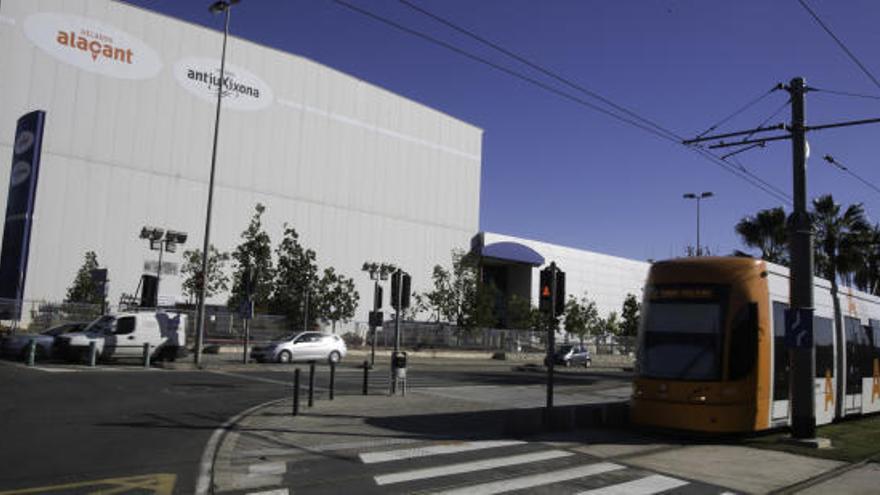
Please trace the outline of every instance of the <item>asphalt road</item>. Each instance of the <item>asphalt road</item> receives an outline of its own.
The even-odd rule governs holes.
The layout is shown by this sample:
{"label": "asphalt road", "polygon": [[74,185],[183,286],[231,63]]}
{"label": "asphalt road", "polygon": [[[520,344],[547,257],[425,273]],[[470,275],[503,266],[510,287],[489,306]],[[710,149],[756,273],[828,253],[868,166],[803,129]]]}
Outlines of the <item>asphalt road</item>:
{"label": "asphalt road", "polygon": [[[31,490],[35,493],[78,493],[87,491],[82,482],[146,475],[141,487],[171,479],[176,493],[189,493],[193,491],[203,449],[213,431],[233,416],[254,405],[291,394],[291,366],[258,365],[207,371],[163,370],[140,370],[135,367],[109,366],[94,370],[63,366],[29,369],[17,363],[0,361],[0,467],[0,490]],[[412,363],[410,387],[436,387],[484,384],[540,384],[546,381],[542,373],[512,371],[510,363],[439,361]],[[558,374],[557,383],[618,386],[630,379],[626,373],[565,370]],[[360,394],[363,372],[349,364],[337,368],[336,394]],[[371,394],[387,390],[388,368],[377,368],[370,376]],[[318,401],[325,398],[330,373],[326,367],[318,367],[316,377]],[[301,366],[303,390],[308,385],[308,365]]]}

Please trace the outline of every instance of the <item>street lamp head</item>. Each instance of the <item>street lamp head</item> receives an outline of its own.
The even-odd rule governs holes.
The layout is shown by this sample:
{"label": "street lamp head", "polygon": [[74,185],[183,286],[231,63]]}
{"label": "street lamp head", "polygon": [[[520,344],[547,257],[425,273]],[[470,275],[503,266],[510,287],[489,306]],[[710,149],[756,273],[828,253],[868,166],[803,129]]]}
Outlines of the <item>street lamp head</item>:
{"label": "street lamp head", "polygon": [[713,192],[703,192],[700,197],[703,198],[711,197],[715,195],[714,194]]}
{"label": "street lamp head", "polygon": [[209,11],[215,14],[219,13],[224,12],[229,9],[233,5],[239,3],[240,0],[217,0],[209,6]]}
{"label": "street lamp head", "polygon": [[161,240],[164,234],[164,230],[159,228],[144,226],[141,231],[140,236],[141,239],[146,239],[152,241],[156,241]]}
{"label": "street lamp head", "polygon": [[684,195],[683,193],[683,198],[688,199],[696,199],[697,196],[695,194],[691,193],[685,193]]}

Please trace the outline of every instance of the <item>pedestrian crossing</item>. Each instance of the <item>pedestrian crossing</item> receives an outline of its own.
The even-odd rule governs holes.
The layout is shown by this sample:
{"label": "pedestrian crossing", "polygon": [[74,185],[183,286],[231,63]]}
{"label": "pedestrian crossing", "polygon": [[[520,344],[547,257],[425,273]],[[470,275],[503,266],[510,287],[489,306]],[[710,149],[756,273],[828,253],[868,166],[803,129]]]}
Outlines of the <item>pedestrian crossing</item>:
{"label": "pedestrian crossing", "polygon": [[591,495],[652,495],[664,493],[727,495],[731,493],[725,488],[663,474],[545,443],[506,439],[470,440],[425,440],[396,443],[381,440],[373,445],[363,442],[351,442],[349,451],[344,443],[336,444],[339,448],[321,450],[314,446],[309,456],[252,464],[244,473],[252,483],[255,475],[265,473],[272,485],[250,485],[255,491],[240,492],[253,495],[284,490],[297,494],[320,493],[417,493],[445,495],[487,495],[513,492]]}

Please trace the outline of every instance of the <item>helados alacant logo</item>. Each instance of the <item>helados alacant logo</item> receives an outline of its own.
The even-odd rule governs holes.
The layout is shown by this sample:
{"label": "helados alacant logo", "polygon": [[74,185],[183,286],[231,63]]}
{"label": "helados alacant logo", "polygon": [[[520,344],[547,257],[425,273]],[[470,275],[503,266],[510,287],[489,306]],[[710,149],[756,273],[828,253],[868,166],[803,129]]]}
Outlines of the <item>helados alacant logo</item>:
{"label": "helados alacant logo", "polygon": [[155,76],[161,68],[162,64],[158,54],[141,40],[113,27],[94,19],[59,13],[37,13],[26,18],[24,24],[24,32],[31,41],[45,52],[55,58],[84,70],[108,76],[126,79],[146,79]]}
{"label": "helados alacant logo", "polygon": [[203,100],[210,102],[216,102],[218,90],[222,91],[224,108],[239,110],[260,110],[272,104],[273,94],[270,87],[257,76],[243,68],[227,63],[222,81],[220,77],[220,61],[215,59],[199,58],[185,58],[176,63],[173,70],[175,78],[183,88]]}

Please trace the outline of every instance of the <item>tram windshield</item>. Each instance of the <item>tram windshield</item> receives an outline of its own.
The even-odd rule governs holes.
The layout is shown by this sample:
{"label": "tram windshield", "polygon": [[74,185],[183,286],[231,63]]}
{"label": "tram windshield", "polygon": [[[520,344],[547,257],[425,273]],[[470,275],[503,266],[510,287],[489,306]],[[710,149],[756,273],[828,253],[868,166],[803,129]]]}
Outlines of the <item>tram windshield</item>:
{"label": "tram windshield", "polygon": [[647,312],[641,353],[640,374],[646,377],[687,380],[714,380],[720,378],[720,353],[722,338],[722,308],[718,302],[686,302],[664,301],[651,303]]}

